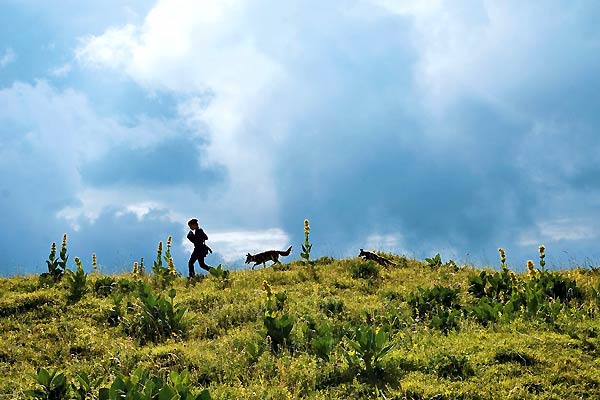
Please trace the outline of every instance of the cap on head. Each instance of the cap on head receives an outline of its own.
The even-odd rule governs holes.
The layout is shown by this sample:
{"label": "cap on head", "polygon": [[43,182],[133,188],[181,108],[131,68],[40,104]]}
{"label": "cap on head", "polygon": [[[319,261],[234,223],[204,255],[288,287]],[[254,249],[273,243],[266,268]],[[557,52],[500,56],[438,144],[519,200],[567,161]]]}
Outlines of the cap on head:
{"label": "cap on head", "polygon": [[198,224],[198,219],[194,218],[193,218],[188,221],[188,226],[192,226],[193,225]]}

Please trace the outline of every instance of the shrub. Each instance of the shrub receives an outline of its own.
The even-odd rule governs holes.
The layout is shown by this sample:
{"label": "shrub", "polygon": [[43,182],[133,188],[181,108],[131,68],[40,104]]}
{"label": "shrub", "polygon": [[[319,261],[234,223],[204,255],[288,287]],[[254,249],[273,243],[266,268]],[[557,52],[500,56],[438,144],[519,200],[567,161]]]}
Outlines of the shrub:
{"label": "shrub", "polygon": [[524,366],[532,365],[536,364],[537,360],[532,356],[531,356],[526,353],[506,348],[498,348],[495,353],[494,358],[497,362],[502,363],[515,362]]}
{"label": "shrub", "polygon": [[440,377],[445,378],[464,380],[474,375],[474,371],[467,357],[465,356],[460,356],[449,354],[438,354],[431,359],[429,363],[429,369]]}
{"label": "shrub", "polygon": [[319,301],[319,307],[323,312],[329,316],[333,316],[333,315],[342,313],[344,309],[344,303],[342,299],[338,299],[333,297],[329,297],[329,298]]}
{"label": "shrub", "polygon": [[476,320],[484,326],[486,326],[491,322],[497,322],[503,309],[502,304],[496,300],[485,297],[478,300],[478,302],[470,307],[470,313],[474,316]]}
{"label": "shrub", "polygon": [[458,323],[461,315],[461,306],[458,300],[459,289],[455,289],[436,285],[432,288],[428,289],[419,288],[408,296],[407,302],[412,309],[413,318],[420,319],[429,320],[429,326],[435,329],[438,329],[445,333],[458,327]]}
{"label": "shrub", "polygon": [[115,279],[109,276],[104,276],[97,279],[94,283],[94,289],[93,287],[94,294],[98,297],[108,297],[113,291],[117,285]]}
{"label": "shrub", "polygon": [[459,289],[455,289],[436,285],[432,288],[418,288],[417,291],[410,294],[407,299],[407,303],[413,308],[413,316],[423,318],[427,316],[431,316],[437,314],[439,310],[443,308],[452,309],[460,309],[461,307],[458,301],[458,297]]}
{"label": "shrub", "polygon": [[373,261],[354,261],[350,266],[351,276],[356,279],[361,278],[365,279],[369,279],[378,278],[381,268],[378,264]]}

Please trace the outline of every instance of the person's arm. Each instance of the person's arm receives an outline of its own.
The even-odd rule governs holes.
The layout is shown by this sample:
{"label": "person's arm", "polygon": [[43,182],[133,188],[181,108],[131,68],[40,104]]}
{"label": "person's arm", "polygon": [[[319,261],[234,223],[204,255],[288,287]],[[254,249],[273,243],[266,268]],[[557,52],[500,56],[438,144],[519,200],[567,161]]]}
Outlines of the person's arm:
{"label": "person's arm", "polygon": [[190,242],[194,243],[194,236],[192,231],[190,230],[187,235],[187,239],[191,241]]}
{"label": "person's arm", "polygon": [[205,232],[201,229],[200,228],[200,233],[199,231],[200,236],[202,239],[202,241],[204,241],[208,240],[208,237]]}

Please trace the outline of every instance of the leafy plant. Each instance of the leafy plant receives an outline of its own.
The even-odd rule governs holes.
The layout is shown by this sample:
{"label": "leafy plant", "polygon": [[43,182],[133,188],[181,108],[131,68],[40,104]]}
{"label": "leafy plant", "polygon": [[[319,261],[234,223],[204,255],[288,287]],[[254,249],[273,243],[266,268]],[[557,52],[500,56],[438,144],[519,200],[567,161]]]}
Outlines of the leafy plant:
{"label": "leafy plant", "polygon": [[293,319],[287,314],[281,314],[281,310],[279,308],[283,309],[283,303],[287,297],[280,297],[280,307],[277,303],[276,297],[267,281],[263,281],[263,289],[266,293],[267,300],[265,306],[266,311],[263,319],[263,323],[266,329],[266,336],[269,338],[271,345],[273,351],[278,351],[290,342],[290,334],[294,324]]}
{"label": "leafy plant", "polygon": [[449,354],[438,354],[431,359],[429,363],[429,368],[439,376],[443,378],[459,379],[462,380],[474,375],[474,371],[467,357]]}
{"label": "leafy plant", "polygon": [[408,305],[412,307],[412,317],[418,320],[429,320],[429,326],[433,328],[438,329],[445,333],[453,329],[457,329],[462,307],[458,300],[459,289],[455,289],[436,285],[432,288],[419,288],[408,296],[407,301]]}
{"label": "leafy plant", "polygon": [[479,299],[478,303],[474,304],[470,308],[471,313],[480,324],[486,326],[491,322],[496,322],[498,321],[503,310],[502,304],[496,300],[485,297],[480,299]]}
{"label": "leafy plant", "polygon": [[312,249],[312,245],[309,240],[310,228],[310,224],[308,219],[304,219],[304,234],[305,240],[303,245],[302,243],[302,251],[300,255],[305,261],[306,265],[310,263],[310,253]]}
{"label": "leafy plant", "polygon": [[429,267],[434,268],[441,267],[442,265],[442,261],[441,257],[439,253],[436,254],[436,255],[431,258],[425,258],[425,261],[428,263]]}
{"label": "leafy plant", "polygon": [[287,313],[279,316],[275,315],[265,315],[263,318],[263,322],[266,329],[266,335],[270,338],[272,349],[276,351],[290,343],[290,334],[294,324],[293,320]]}
{"label": "leafy plant", "polygon": [[68,386],[66,376],[62,373],[59,374],[57,370],[47,370],[43,368],[38,368],[37,373],[32,375],[36,382],[41,388],[24,391],[26,395],[33,399],[44,400],[62,400],[66,398],[68,390]]}
{"label": "leafy plant", "polygon": [[123,318],[124,315],[122,310],[121,305],[124,295],[122,294],[112,295],[113,304],[112,308],[108,311],[107,320],[109,326],[117,326]]}
{"label": "leafy plant", "polygon": [[373,377],[376,370],[380,368],[380,360],[393,349],[394,345],[389,343],[389,334],[386,329],[365,324],[363,324],[355,330],[354,337],[347,342],[350,350],[343,353],[350,366],[364,371],[367,377]]}
{"label": "leafy plant", "polygon": [[93,290],[94,294],[98,297],[108,297],[113,291],[117,285],[115,279],[109,276],[103,276],[95,280]]}
{"label": "leafy plant", "polygon": [[211,400],[210,392],[206,389],[198,393],[190,384],[190,376],[189,371],[185,370],[181,373],[171,372],[166,381],[157,376],[151,376],[148,371],[138,368],[129,376],[118,375],[113,382],[110,388],[101,388],[99,391],[99,400],[116,400],[120,399],[135,400]]}
{"label": "leafy plant", "polygon": [[326,361],[329,361],[329,357],[339,340],[333,333],[333,329],[329,324],[323,323],[318,324],[311,318],[307,318],[303,327],[304,336],[305,336],[309,350],[318,357]]}
{"label": "leafy plant", "polygon": [[342,313],[344,309],[344,303],[342,299],[338,299],[333,297],[329,297],[329,298],[319,301],[319,305],[320,309],[324,312],[329,316],[330,316]]}
{"label": "leafy plant", "polygon": [[537,360],[532,356],[526,353],[518,351],[513,349],[505,348],[498,348],[495,353],[494,358],[497,362],[502,363],[515,362],[525,366],[529,365],[530,366],[536,364]]}
{"label": "leafy plant", "polygon": [[230,282],[230,271],[223,269],[222,265],[220,264],[216,267],[214,267],[209,270],[209,274],[218,281],[219,281],[222,287],[226,287]]}
{"label": "leafy plant", "polygon": [[57,250],[55,241],[51,246],[51,251],[48,260],[46,261],[48,269],[48,272],[40,275],[40,281],[43,283],[56,283],[61,279],[65,272],[68,259],[67,248],[67,234],[65,233],[62,239],[61,249],[58,257],[56,257]]}
{"label": "leafy plant", "polygon": [[84,372],[77,374],[75,378],[76,382],[72,382],[70,385],[73,398],[79,400],[86,400],[93,397],[92,394],[92,390],[100,385],[103,380],[103,376],[95,380],[91,380],[87,374]]}
{"label": "leafy plant", "polygon": [[68,296],[68,300],[70,303],[74,303],[80,300],[87,291],[87,274],[84,272],[82,263],[78,257],[75,257],[75,262],[77,266],[77,271],[75,272],[68,270],[66,281],[69,292]]}
{"label": "leafy plant", "polygon": [[186,309],[174,303],[174,298],[176,295],[176,290],[172,289],[167,293],[170,301],[159,295],[155,295],[152,291],[150,287],[142,283],[139,289],[139,296],[136,304],[128,303],[128,309],[132,315],[129,319],[129,323],[126,328],[126,332],[132,336],[137,338],[141,344],[148,342],[160,342],[174,335],[182,335],[185,331],[185,327],[183,319]]}
{"label": "leafy plant", "polygon": [[351,276],[356,279],[362,278],[365,279],[369,279],[378,278],[381,268],[378,264],[373,261],[369,260],[370,261],[358,261],[351,263],[350,268]]}

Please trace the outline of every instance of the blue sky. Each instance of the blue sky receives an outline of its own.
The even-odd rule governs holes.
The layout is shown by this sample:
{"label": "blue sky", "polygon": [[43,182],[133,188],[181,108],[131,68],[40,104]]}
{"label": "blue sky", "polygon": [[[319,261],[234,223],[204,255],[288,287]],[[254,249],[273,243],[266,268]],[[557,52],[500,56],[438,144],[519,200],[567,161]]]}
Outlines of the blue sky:
{"label": "blue sky", "polygon": [[310,218],[315,255],[351,256],[361,248],[385,250],[421,258],[435,254],[477,264],[497,264],[497,247],[505,247],[511,266],[520,270],[543,242],[551,265],[562,267],[600,262],[600,167],[600,6],[591,1],[557,1],[535,2],[367,0],[345,1],[109,1],[99,2],[23,0],[0,0],[0,211],[0,275],[43,271],[50,243],[68,232],[70,253],[88,261],[95,251],[103,271],[127,270],[135,259],[153,259],[157,243],[172,234],[176,266],[185,273],[188,249],[185,221],[195,215],[207,232],[213,251],[207,262],[238,265],[246,253],[295,245],[292,259],[298,257],[304,218]]}

